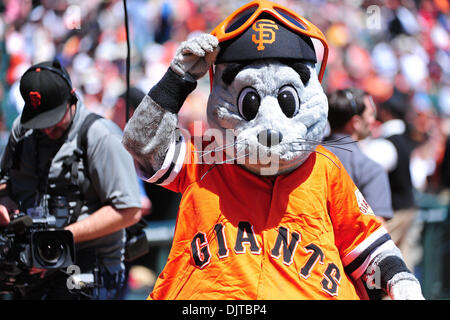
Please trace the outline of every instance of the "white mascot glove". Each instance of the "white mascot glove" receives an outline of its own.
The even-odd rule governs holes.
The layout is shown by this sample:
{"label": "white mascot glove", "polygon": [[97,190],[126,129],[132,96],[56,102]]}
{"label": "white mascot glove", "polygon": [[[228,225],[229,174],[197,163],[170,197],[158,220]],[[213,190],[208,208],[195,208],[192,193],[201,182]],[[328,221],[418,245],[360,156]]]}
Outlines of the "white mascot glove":
{"label": "white mascot glove", "polygon": [[421,287],[417,279],[411,274],[404,272],[397,274],[389,280],[387,285],[388,289],[388,294],[392,300],[425,300],[422,294]]}
{"label": "white mascot glove", "polygon": [[170,66],[173,71],[182,77],[183,77],[188,73],[196,80],[204,76],[214,62],[219,51],[219,41],[215,36],[205,33],[188,40],[181,43],[180,47],[178,48]]}

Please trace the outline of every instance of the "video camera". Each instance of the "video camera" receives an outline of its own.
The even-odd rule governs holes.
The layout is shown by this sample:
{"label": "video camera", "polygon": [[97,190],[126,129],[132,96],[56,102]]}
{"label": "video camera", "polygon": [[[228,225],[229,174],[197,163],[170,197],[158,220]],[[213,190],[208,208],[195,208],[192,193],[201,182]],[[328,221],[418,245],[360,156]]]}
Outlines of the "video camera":
{"label": "video camera", "polygon": [[74,264],[75,254],[75,249],[73,236],[70,231],[61,229],[55,229],[56,223],[56,219],[52,216],[35,219],[23,213],[20,213],[13,216],[9,225],[0,229],[0,291],[6,292],[12,291],[19,286],[26,286],[30,278],[30,272],[31,268],[54,270],[64,268]]}

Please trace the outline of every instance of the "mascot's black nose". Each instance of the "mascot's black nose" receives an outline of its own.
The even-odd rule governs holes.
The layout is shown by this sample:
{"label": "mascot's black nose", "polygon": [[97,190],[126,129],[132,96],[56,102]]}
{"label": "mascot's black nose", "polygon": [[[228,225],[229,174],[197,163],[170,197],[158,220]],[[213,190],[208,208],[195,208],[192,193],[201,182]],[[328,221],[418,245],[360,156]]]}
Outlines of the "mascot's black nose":
{"label": "mascot's black nose", "polygon": [[278,144],[282,141],[282,136],[281,132],[270,129],[269,129],[259,132],[257,137],[260,144],[270,148],[272,146],[274,146]]}

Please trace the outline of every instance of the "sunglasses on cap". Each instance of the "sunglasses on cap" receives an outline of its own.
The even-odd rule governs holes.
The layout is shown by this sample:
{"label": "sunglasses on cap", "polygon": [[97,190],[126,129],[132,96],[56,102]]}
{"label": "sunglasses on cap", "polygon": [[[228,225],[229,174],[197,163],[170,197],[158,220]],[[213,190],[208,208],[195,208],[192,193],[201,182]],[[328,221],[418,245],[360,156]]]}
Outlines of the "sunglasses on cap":
{"label": "sunglasses on cap", "polygon": [[[291,30],[295,32],[318,40],[322,43],[324,50],[320,70],[318,76],[320,82],[322,81],[328,57],[328,44],[322,32],[314,25],[310,22],[293,11],[281,5],[279,5],[267,0],[255,0],[241,7],[235,11],[217,26],[211,33],[218,38],[219,42],[223,42],[234,38],[240,35],[252,25],[261,14],[266,13],[274,17]],[[211,88],[214,72],[212,66],[210,72],[210,76]]]}

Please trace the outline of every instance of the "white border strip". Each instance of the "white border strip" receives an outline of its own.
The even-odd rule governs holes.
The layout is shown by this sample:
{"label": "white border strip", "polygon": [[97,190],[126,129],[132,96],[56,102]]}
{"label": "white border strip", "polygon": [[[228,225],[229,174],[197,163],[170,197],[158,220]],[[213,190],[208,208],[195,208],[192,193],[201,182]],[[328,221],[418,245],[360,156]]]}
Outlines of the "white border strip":
{"label": "white border strip", "polygon": [[389,240],[381,245],[367,257],[365,261],[360,265],[361,266],[351,273],[351,277],[354,279],[359,279],[366,270],[369,264],[372,260],[375,257],[379,254],[384,251],[391,250],[395,249],[396,247],[393,241]]}
{"label": "white border strip", "polygon": [[374,242],[379,239],[383,235],[388,233],[386,229],[382,226],[381,226],[373,233],[350,252],[342,259],[344,266],[348,265],[355,259],[366,249]]}
{"label": "white border strip", "polygon": [[164,182],[159,185],[163,186],[169,184],[173,181],[180,172],[184,164],[185,160],[187,145],[185,141],[184,135],[181,135],[182,139],[180,148],[178,157],[176,160],[175,165],[172,170],[172,171],[169,176]]}
{"label": "white border strip", "polygon": [[174,156],[176,144],[175,140],[175,136],[172,137],[171,143],[167,152],[162,166],[161,167],[153,176],[146,180],[146,182],[153,183],[154,183],[160,179],[167,171],[170,167]]}

